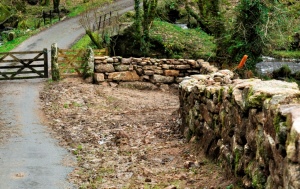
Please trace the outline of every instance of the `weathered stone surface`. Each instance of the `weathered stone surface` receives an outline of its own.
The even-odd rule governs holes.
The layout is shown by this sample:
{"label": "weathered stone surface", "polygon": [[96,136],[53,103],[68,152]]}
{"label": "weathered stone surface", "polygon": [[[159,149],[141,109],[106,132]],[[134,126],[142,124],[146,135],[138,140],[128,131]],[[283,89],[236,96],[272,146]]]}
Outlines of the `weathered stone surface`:
{"label": "weathered stone surface", "polygon": [[132,58],[122,58],[121,61],[122,64],[126,64],[126,65],[131,63],[132,62]]}
{"label": "weathered stone surface", "polygon": [[161,69],[155,69],[154,72],[156,74],[163,75],[164,71]]}
{"label": "weathered stone surface", "polygon": [[174,77],[166,76],[159,75],[155,74],[154,76],[153,74],[153,77],[151,81],[154,83],[170,83],[174,82]]}
{"label": "weathered stone surface", "polygon": [[189,65],[175,65],[175,68],[180,70],[183,69],[189,69],[192,67]]}
{"label": "weathered stone surface", "polygon": [[116,72],[117,71],[128,71],[130,67],[129,65],[117,65],[119,66],[114,66]]}
{"label": "weathered stone surface", "polygon": [[[164,59],[142,58],[131,58],[111,57],[106,56],[102,57],[95,57],[95,72],[107,74],[107,73],[120,72],[131,71],[135,70],[139,76],[145,79],[145,76],[161,75],[151,78],[151,82],[158,83],[158,84],[166,82],[166,84],[175,84],[180,83],[183,79],[183,77],[203,73],[210,73],[211,70],[218,70],[213,66],[207,65],[208,68],[203,69],[202,71],[198,69],[200,63],[204,65],[207,63],[202,60],[178,59]],[[218,73],[224,79],[215,78],[215,82],[213,78],[207,80],[207,84],[212,84],[219,83],[219,85],[226,83],[232,83],[232,82],[228,75],[230,72],[222,71],[225,73]],[[106,81],[112,81],[112,77],[106,77]],[[210,68],[210,71],[206,70]],[[159,77],[164,76],[166,77]]]}
{"label": "weathered stone surface", "polygon": [[164,69],[170,69],[170,65],[166,64],[163,64],[162,67]]}
{"label": "weathered stone surface", "polygon": [[95,71],[98,73],[107,73],[114,72],[115,70],[113,65],[111,64],[96,64],[95,67]]}
{"label": "weathered stone surface", "polygon": [[114,59],[113,58],[110,58],[106,59],[106,62],[109,63],[113,63],[114,61]]}
{"label": "weathered stone surface", "polygon": [[154,70],[158,68],[155,66],[147,65],[149,66],[143,66],[143,69],[146,70]]}
{"label": "weathered stone surface", "polygon": [[144,74],[150,76],[150,75],[154,75],[154,71],[150,70],[144,70]]}
{"label": "weathered stone surface", "polygon": [[180,83],[185,79],[181,77],[176,77],[175,81],[177,82],[175,83]]}
{"label": "weathered stone surface", "polygon": [[134,63],[135,62],[138,62],[139,63],[143,61],[143,59],[141,58],[133,58]]}
{"label": "weathered stone surface", "polygon": [[164,70],[164,75],[167,76],[178,76],[179,74],[179,70]]}
{"label": "weathered stone surface", "polygon": [[105,77],[103,73],[95,73],[94,75],[94,79],[97,83],[100,82],[104,82],[105,81]]}
{"label": "weathered stone surface", "polygon": [[158,87],[155,85],[151,83],[147,82],[141,82],[138,81],[134,82],[123,82],[119,84],[120,87],[133,88],[143,90],[156,90]]}
{"label": "weathered stone surface", "polygon": [[125,72],[117,72],[109,73],[108,75],[108,79],[110,79],[114,81],[138,81],[139,79],[139,77],[135,71],[127,71]]}
{"label": "weathered stone surface", "polygon": [[191,65],[193,67],[195,67],[197,63],[195,60],[187,60],[187,63]]}
{"label": "weathered stone surface", "polygon": [[208,75],[192,75],[183,79],[179,86],[180,110],[182,121],[182,126],[181,131],[184,131],[186,137],[191,138],[195,135],[201,148],[206,152],[209,157],[215,158],[222,162],[225,168],[232,169],[232,173],[242,178],[244,187],[257,188],[300,188],[300,183],[299,179],[300,175],[299,169],[300,165],[300,103],[299,99],[300,93],[297,84],[273,80],[267,81],[263,81],[259,79],[253,79],[243,80],[239,79],[233,80],[233,73],[227,70],[218,71],[213,73],[209,72],[210,66],[204,62],[201,62],[202,66],[206,66]]}
{"label": "weathered stone surface", "polygon": [[[264,103],[265,100],[274,96],[276,100],[277,98],[278,100],[278,95],[283,95],[281,99],[282,101],[287,98],[292,98],[300,95],[300,92],[296,83],[289,83],[281,81],[275,80],[266,81],[262,81],[258,79],[251,79],[249,80],[236,80],[235,82],[236,84],[233,89],[233,94],[235,98],[235,100],[243,110],[244,110],[250,107],[261,107],[265,104]],[[267,103],[266,106],[268,105]]]}

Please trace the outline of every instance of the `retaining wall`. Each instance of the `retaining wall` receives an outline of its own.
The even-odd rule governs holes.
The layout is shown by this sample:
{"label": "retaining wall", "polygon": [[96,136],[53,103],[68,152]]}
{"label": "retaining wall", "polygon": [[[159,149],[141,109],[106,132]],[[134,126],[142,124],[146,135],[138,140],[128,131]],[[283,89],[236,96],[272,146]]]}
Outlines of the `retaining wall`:
{"label": "retaining wall", "polygon": [[94,80],[96,83],[109,82],[149,82],[159,87],[164,84],[178,84],[182,81],[184,77],[191,75],[198,74],[204,74],[214,72],[218,69],[203,60],[177,59],[163,59],[141,58],[132,58],[110,57],[97,57],[97,55],[94,59]]}
{"label": "retaining wall", "polygon": [[237,176],[242,178],[244,188],[263,188],[278,189],[283,188],[295,189],[300,188],[300,168],[299,164],[300,158],[300,105],[299,100],[300,92],[296,83],[291,83],[275,80],[263,81],[259,79],[249,79],[245,80],[237,79],[233,79],[233,72],[226,70],[222,70],[206,75],[194,75],[186,78],[179,84],[180,112],[182,120],[182,131],[188,139],[199,144],[204,152],[209,156],[219,161],[229,170]]}

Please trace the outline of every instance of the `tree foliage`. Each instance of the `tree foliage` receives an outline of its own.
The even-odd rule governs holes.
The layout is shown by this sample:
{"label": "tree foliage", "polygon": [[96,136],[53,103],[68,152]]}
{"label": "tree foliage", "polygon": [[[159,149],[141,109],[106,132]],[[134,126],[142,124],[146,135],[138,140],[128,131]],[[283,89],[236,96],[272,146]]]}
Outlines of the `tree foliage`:
{"label": "tree foliage", "polygon": [[229,44],[229,55],[233,62],[238,62],[242,58],[244,54],[248,54],[249,58],[247,65],[247,69],[255,69],[255,63],[259,62],[265,45],[264,40],[264,36],[263,29],[267,23],[268,13],[268,8],[265,3],[261,0],[241,0],[237,8],[238,12],[237,19],[233,29],[234,32],[231,37]]}
{"label": "tree foliage", "polygon": [[135,30],[134,34],[135,38],[135,43],[140,50],[145,55],[149,54],[150,45],[151,47],[149,35],[151,25],[156,15],[156,10],[158,2],[158,0],[143,0],[143,14],[141,14],[140,5],[140,0],[135,0],[135,20],[134,24]]}

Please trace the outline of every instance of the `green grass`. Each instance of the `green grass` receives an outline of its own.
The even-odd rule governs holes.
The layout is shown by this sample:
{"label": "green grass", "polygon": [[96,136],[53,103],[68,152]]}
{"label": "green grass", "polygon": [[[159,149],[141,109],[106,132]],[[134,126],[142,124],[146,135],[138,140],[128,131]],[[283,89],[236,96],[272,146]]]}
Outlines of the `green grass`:
{"label": "green grass", "polygon": [[89,46],[92,46],[90,38],[89,39],[88,35],[84,35],[81,39],[76,42],[72,47],[72,49],[85,49]]}
{"label": "green grass", "polygon": [[151,39],[158,43],[162,44],[164,48],[166,53],[170,55],[174,58],[209,58],[215,56],[214,52],[216,47],[214,42],[214,38],[208,35],[199,29],[183,29],[179,26],[162,21],[156,20],[153,24],[151,28],[150,35]]}
{"label": "green grass", "polygon": [[8,52],[15,48],[16,47],[28,38],[31,35],[25,35],[20,37],[19,37],[14,40],[6,42],[5,43],[4,45],[0,47],[0,52]]}
{"label": "green grass", "polygon": [[[46,21],[46,25],[44,25],[43,19],[39,17],[42,11],[48,11],[52,9],[52,5],[46,6],[31,6],[26,3],[26,14],[20,12],[20,21],[17,29],[13,30],[17,34],[17,38],[12,41],[7,41],[4,35],[4,45],[0,46],[0,52],[7,52],[12,50],[19,45],[24,41],[33,35],[39,32],[40,30],[50,26],[50,22],[48,18]],[[71,12],[66,17],[73,17],[79,15],[87,10],[89,10],[96,7],[100,7],[103,3],[113,2],[110,0],[91,0],[86,3],[81,3],[84,1],[76,1],[76,3],[70,0],[66,0],[65,3],[61,2],[61,6],[66,8]],[[52,20],[52,24],[53,24],[59,21],[58,17]],[[86,48],[88,42],[82,42],[85,44],[78,44],[85,48]],[[30,29],[30,32],[24,32],[29,29]],[[5,3],[8,4],[10,3]]]}
{"label": "green grass", "polygon": [[299,59],[300,57],[300,51],[273,51],[271,56],[273,56],[277,58],[295,58]]}

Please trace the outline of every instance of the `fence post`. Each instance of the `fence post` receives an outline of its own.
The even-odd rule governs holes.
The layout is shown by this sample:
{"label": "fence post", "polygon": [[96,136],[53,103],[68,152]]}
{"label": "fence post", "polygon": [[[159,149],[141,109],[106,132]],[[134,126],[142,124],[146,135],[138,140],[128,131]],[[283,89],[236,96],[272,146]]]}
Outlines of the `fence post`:
{"label": "fence post", "polygon": [[52,25],[52,11],[50,9],[50,22]]}
{"label": "fence post", "polygon": [[58,7],[58,16],[60,22],[60,9]]}
{"label": "fence post", "polygon": [[85,59],[85,64],[84,68],[85,67],[83,75],[84,79],[90,82],[93,82],[94,70],[94,53],[91,47],[88,47],[88,48],[85,55],[86,56]]}
{"label": "fence post", "polygon": [[43,49],[44,59],[44,78],[48,78],[49,74],[48,76],[48,55],[47,48],[45,48]]}
{"label": "fence post", "polygon": [[51,68],[52,80],[56,81],[60,80],[60,76],[58,62],[58,52],[57,43],[53,43],[51,46]]}
{"label": "fence post", "polygon": [[101,26],[101,21],[102,17],[100,16],[98,27],[98,32],[100,30]]}
{"label": "fence post", "polygon": [[44,23],[45,26],[46,24],[46,16],[44,11],[42,11]]}

